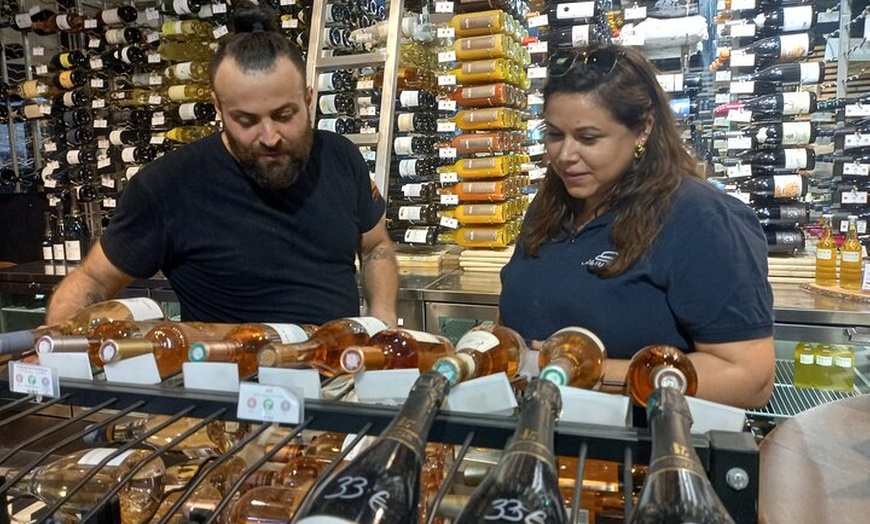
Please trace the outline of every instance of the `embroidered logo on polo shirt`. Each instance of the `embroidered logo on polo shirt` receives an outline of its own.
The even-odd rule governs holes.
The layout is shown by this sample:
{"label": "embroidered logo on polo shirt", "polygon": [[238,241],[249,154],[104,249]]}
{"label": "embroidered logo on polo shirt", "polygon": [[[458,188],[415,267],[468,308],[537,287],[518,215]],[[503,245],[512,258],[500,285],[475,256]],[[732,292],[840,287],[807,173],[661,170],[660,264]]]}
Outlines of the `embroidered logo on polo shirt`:
{"label": "embroidered logo on polo shirt", "polygon": [[581,264],[591,269],[594,268],[596,269],[604,267],[611,262],[618,256],[618,252],[614,251],[605,251],[591,259],[584,262]]}

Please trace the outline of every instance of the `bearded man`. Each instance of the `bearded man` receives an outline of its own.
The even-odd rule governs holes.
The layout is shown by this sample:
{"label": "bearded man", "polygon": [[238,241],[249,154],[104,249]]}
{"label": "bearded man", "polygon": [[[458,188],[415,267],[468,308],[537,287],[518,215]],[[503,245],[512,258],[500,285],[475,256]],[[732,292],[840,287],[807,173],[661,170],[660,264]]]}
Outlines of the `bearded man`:
{"label": "bearded man", "polygon": [[135,278],[149,278],[160,270],[170,282],[180,304],[182,321],[239,322],[321,323],[361,313],[354,257],[361,256],[362,282],[369,313],[390,325],[396,325],[397,266],[392,245],[385,226],[385,202],[370,180],[368,169],[356,145],[338,134],[312,129],[311,113],[312,91],[305,78],[305,63],[298,49],[276,30],[268,12],[255,8],[236,14],[237,32],[220,46],[212,62],[211,77],[214,105],[221,117],[222,131],[169,153],[143,168],[126,186],[112,220],[85,260],[61,282],[51,299],[45,322],[51,324],[63,321],[85,306],[113,297]]}

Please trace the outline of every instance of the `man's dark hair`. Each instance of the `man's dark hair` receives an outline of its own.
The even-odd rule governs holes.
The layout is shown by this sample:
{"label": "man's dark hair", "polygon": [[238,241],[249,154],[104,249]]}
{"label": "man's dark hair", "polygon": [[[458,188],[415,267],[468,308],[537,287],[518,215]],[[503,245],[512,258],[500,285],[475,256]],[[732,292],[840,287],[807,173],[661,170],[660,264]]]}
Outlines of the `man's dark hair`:
{"label": "man's dark hair", "polygon": [[306,84],[306,64],[299,48],[278,30],[276,24],[277,14],[273,9],[246,1],[234,11],[230,21],[233,31],[233,35],[221,43],[211,63],[211,84],[214,89],[215,75],[219,65],[227,58],[232,58],[243,72],[259,72],[271,70],[278,58],[285,57],[294,64],[302,76],[303,84]]}

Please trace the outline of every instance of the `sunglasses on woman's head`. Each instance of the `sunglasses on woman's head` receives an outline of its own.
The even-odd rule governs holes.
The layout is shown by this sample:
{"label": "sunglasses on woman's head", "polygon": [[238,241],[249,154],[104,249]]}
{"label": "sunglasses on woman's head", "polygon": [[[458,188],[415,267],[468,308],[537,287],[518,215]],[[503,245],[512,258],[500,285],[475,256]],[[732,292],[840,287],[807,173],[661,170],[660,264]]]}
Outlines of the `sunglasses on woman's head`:
{"label": "sunglasses on woman's head", "polygon": [[549,77],[560,77],[566,75],[572,68],[577,67],[582,71],[595,73],[603,78],[610,74],[623,53],[612,49],[603,48],[594,50],[562,49],[556,51],[550,55],[547,65]]}

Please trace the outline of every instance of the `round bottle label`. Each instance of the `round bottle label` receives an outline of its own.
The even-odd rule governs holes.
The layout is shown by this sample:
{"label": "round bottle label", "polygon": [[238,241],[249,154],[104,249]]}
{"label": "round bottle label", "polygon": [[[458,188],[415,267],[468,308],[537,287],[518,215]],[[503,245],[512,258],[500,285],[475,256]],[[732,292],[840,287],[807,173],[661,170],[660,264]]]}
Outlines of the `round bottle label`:
{"label": "round bottle label", "polygon": [[787,169],[803,169],[807,168],[808,156],[807,150],[802,148],[790,148],[784,150],[785,161],[784,166]]}
{"label": "round bottle label", "polygon": [[654,371],[652,378],[652,383],[654,384],[654,388],[664,387],[668,387],[676,389],[682,393],[685,393],[687,385],[687,380],[684,374],[678,368],[669,366],[662,366]]}
{"label": "round bottle label", "polygon": [[318,121],[318,129],[333,132],[337,132],[337,128],[338,118],[323,118]]}
{"label": "round bottle label", "polygon": [[413,152],[412,148],[413,142],[413,137],[398,137],[394,139],[394,150],[397,155],[411,155]]}
{"label": "round bottle label", "polygon": [[399,162],[399,173],[401,177],[413,177],[417,175],[416,167],[417,163],[417,159],[404,159]]}
{"label": "round bottle label", "polygon": [[184,62],[174,65],[172,68],[172,72],[174,77],[180,80],[192,80],[191,70],[192,72],[192,62]]}
{"label": "round bottle label", "polygon": [[69,21],[69,14],[59,14],[56,18],[56,24],[60,30],[71,30],[72,28]]}
{"label": "round bottle label", "polygon": [[337,114],[338,112],[336,105],[336,95],[324,95],[320,97],[318,105],[322,113],[327,114]]}
{"label": "round bottle label", "polygon": [[123,22],[118,13],[118,8],[108,9],[101,12],[100,16],[103,21],[106,25],[111,25],[122,24]]}
{"label": "round bottle label", "polygon": [[15,23],[18,28],[24,29],[28,28],[32,26],[32,19],[30,13],[21,13],[14,16]]}
{"label": "round bottle label", "polygon": [[197,118],[195,113],[196,103],[185,103],[178,106],[178,111],[179,117],[183,120],[194,120]]}
{"label": "round bottle label", "polygon": [[805,84],[817,84],[820,80],[820,75],[822,68],[820,62],[807,62],[809,63],[799,62],[800,76],[800,83]]}
{"label": "round bottle label", "polygon": [[58,81],[64,89],[71,89],[75,87],[72,77],[73,71],[62,71],[58,77]]}
{"label": "round bottle label", "polygon": [[424,184],[405,184],[401,187],[403,195],[407,198],[419,198],[421,195],[423,190]]}
{"label": "round bottle label", "polygon": [[793,198],[801,196],[803,192],[803,177],[799,175],[773,175],[774,185],[774,198]]}
{"label": "round bottle label", "polygon": [[121,158],[124,163],[132,163],[136,162],[135,155],[136,147],[130,147],[128,148],[123,148],[121,152]]}
{"label": "round bottle label", "polygon": [[782,145],[802,145],[809,144],[812,136],[812,122],[783,122],[782,127],[783,130]]}
{"label": "round bottle label", "polygon": [[400,220],[407,221],[417,221],[421,220],[422,210],[423,208],[420,206],[401,206],[398,211],[398,216]]}
{"label": "round bottle label", "polygon": [[401,106],[407,108],[414,108],[419,106],[419,91],[402,91],[399,98]]}
{"label": "round bottle label", "polygon": [[320,91],[332,91],[336,90],[334,85],[333,80],[334,73],[321,73],[318,78],[318,87]]}
{"label": "round bottle label", "polygon": [[188,97],[186,91],[187,85],[175,85],[169,87],[167,91],[168,97],[172,100],[178,101],[187,99]]}
{"label": "round bottle label", "polygon": [[457,343],[455,348],[456,352],[466,349],[481,352],[485,352],[491,350],[499,345],[499,339],[492,333],[485,331],[470,331],[463,335]]}
{"label": "round bottle label", "polygon": [[63,104],[67,107],[74,107],[75,105],[74,95],[72,91],[68,91],[63,94]]}
{"label": "round bottle label", "polygon": [[107,43],[114,45],[125,44],[126,40],[124,34],[124,29],[111,29],[106,31],[105,35],[105,39]]}
{"label": "round bottle label", "polygon": [[176,13],[180,15],[188,14],[192,14],[192,10],[191,10],[187,0],[173,0],[173,8]]}
{"label": "round bottle label", "polygon": [[397,120],[397,127],[400,132],[411,132],[415,131],[414,120],[414,113],[403,113],[398,115]]}
{"label": "round bottle label", "polygon": [[122,130],[112,130],[109,135],[109,140],[111,144],[116,145],[123,145],[123,141],[121,137]]}
{"label": "round bottle label", "polygon": [[783,9],[783,21],[782,32],[788,32],[801,31],[809,29],[813,23],[814,6],[810,5],[803,5],[801,6],[787,7]]}
{"label": "round bottle label", "polygon": [[491,169],[496,167],[497,158],[493,157],[487,158],[471,158],[462,160],[465,168],[469,170],[480,169]]}
{"label": "round bottle label", "polygon": [[66,160],[68,164],[80,164],[80,150],[71,150],[66,153]]}

